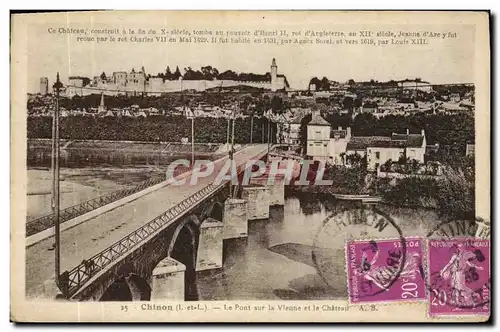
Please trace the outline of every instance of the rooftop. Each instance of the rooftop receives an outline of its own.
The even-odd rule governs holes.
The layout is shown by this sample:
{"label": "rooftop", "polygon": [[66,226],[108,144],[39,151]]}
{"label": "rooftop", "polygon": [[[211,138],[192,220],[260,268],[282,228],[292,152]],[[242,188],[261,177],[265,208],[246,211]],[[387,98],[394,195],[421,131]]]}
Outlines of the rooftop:
{"label": "rooftop", "polygon": [[312,120],[307,124],[310,125],[326,126],[330,126],[330,123],[327,121],[320,115],[316,113],[314,115],[313,113]]}
{"label": "rooftop", "polygon": [[390,142],[391,138],[390,137],[378,136],[359,136],[357,137],[353,136],[347,144],[347,150],[364,150],[369,146],[373,146],[379,142],[382,142],[386,141]]}
{"label": "rooftop", "polygon": [[394,133],[390,136],[392,137],[378,136],[356,137],[352,137],[347,144],[347,150],[363,150],[369,147],[390,148],[422,147],[424,137],[420,134],[398,134]]}

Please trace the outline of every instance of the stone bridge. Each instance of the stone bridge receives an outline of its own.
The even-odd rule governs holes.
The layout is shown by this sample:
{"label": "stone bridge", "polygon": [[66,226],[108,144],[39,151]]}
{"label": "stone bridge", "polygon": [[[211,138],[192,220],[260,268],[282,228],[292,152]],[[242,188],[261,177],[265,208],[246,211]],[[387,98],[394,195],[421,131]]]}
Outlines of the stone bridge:
{"label": "stone bridge", "polygon": [[222,268],[222,264],[224,204],[229,196],[231,188],[230,184],[225,184],[218,190],[206,196],[201,203],[181,213],[169,222],[168,226],[134,247],[104,270],[97,273],[82,286],[71,298],[77,300],[100,300],[105,301],[167,299],[176,299],[181,300],[194,298],[196,290],[192,289],[197,271],[211,269]]}
{"label": "stone bridge", "polygon": [[[265,175],[252,179],[249,186],[234,186],[229,179],[219,183],[214,180],[227,157],[215,162],[216,168],[212,175],[202,178],[194,185],[163,185],[122,205],[115,201],[116,206],[61,233],[62,272],[57,287],[49,274],[53,266],[53,252],[44,249],[53,239],[42,240],[27,248],[27,294],[34,293],[40,287],[36,280],[46,280],[43,285],[44,296],[65,298],[80,301],[115,301],[169,299],[187,300],[196,298],[196,291],[193,286],[198,271],[223,268],[223,240],[247,236],[248,220],[269,218],[269,205],[284,203],[284,182],[276,181],[271,185],[266,185]],[[263,159],[267,154],[267,145],[254,145],[237,152],[234,157],[239,175],[243,172],[249,159]],[[188,183],[191,178],[191,173],[185,175]]]}

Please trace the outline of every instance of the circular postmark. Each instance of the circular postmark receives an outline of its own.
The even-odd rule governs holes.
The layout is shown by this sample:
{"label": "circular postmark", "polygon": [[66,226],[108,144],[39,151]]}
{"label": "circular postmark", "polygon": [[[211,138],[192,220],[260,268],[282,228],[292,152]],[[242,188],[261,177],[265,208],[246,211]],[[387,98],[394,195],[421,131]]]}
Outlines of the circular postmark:
{"label": "circular postmark", "polygon": [[426,286],[429,292],[429,314],[434,315],[488,314],[489,314],[491,280],[490,273],[490,247],[488,223],[478,218],[478,220],[455,220],[440,224],[428,233],[428,253]]}
{"label": "circular postmark", "polygon": [[[315,238],[312,257],[318,271],[325,283],[336,290],[348,290],[349,299],[351,303],[373,302],[386,302],[404,300],[411,295],[404,295],[405,290],[413,291],[424,287],[420,272],[421,268],[423,244],[422,239],[405,239],[401,230],[390,216],[373,206],[360,205],[354,208],[345,208],[330,215],[325,219]],[[417,298],[425,297],[425,291],[421,291]],[[397,288],[394,292],[393,287],[397,283]]]}

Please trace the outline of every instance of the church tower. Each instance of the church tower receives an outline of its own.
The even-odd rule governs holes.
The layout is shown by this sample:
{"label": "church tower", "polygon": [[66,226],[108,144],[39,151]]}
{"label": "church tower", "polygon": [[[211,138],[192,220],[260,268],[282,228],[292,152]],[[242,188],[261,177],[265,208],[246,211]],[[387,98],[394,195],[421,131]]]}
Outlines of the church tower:
{"label": "church tower", "polygon": [[41,77],[40,80],[40,94],[44,95],[48,94],[48,78],[46,77]]}
{"label": "church tower", "polygon": [[104,95],[102,91],[101,96],[100,104],[98,108],[98,113],[103,113],[107,110],[105,110],[104,99]]}
{"label": "church tower", "polygon": [[271,70],[271,91],[274,92],[277,90],[277,67],[275,58],[272,59]]}

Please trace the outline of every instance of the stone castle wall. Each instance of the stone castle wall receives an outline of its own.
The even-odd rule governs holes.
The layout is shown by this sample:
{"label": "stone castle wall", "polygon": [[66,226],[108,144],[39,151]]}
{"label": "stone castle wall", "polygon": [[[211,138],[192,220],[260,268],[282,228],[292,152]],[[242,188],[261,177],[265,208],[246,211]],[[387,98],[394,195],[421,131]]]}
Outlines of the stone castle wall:
{"label": "stone castle wall", "polygon": [[[257,88],[271,89],[271,81],[256,82],[228,80],[186,80],[164,81],[160,79],[152,78],[147,84],[139,83],[135,84],[131,83],[124,85],[112,83],[99,83],[93,87],[89,86],[83,87],[79,87],[69,86],[66,91],[66,96],[71,97],[77,95],[81,96],[93,94],[98,94],[102,92],[106,95],[132,94],[140,94],[144,92],[150,95],[160,95],[163,93],[180,92],[186,90],[204,91],[210,89],[220,87],[224,88],[238,86],[249,86]],[[277,89],[283,89],[285,84],[283,79],[278,78]]]}

